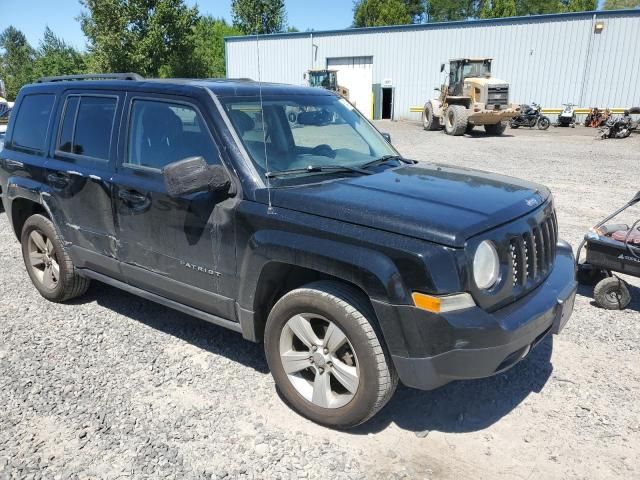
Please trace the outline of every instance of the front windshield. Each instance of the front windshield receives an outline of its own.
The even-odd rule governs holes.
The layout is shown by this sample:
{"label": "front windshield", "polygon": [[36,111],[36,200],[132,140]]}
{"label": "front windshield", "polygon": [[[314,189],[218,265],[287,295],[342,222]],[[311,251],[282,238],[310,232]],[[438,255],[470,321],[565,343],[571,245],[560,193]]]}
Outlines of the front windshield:
{"label": "front windshield", "polygon": [[490,62],[484,61],[477,62],[471,62],[464,65],[463,70],[463,78],[472,77],[479,77],[490,76],[491,72],[491,66]]}
{"label": "front windshield", "polygon": [[[294,169],[333,167],[357,168],[388,155],[394,156],[398,154],[376,129],[347,101],[334,95],[265,95],[261,103],[259,96],[220,98],[225,109],[255,166],[261,174],[287,171]],[[306,171],[297,176],[311,176]]]}

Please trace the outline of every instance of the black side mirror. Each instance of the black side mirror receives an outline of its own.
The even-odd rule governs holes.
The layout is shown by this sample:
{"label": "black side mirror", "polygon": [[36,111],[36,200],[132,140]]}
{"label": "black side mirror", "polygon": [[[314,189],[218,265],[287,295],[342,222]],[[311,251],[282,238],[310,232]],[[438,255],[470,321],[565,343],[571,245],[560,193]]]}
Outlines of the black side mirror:
{"label": "black side mirror", "polygon": [[231,187],[231,181],[225,169],[220,165],[208,165],[202,156],[188,158],[174,162],[164,167],[162,171],[167,192],[172,197],[178,197],[194,193],[207,191],[214,192],[230,191]]}
{"label": "black side mirror", "polygon": [[391,144],[391,135],[388,133],[381,133],[382,137],[385,138],[386,141]]}
{"label": "black side mirror", "polygon": [[444,72],[445,68],[445,64],[443,62],[441,65],[440,71],[441,73]]}

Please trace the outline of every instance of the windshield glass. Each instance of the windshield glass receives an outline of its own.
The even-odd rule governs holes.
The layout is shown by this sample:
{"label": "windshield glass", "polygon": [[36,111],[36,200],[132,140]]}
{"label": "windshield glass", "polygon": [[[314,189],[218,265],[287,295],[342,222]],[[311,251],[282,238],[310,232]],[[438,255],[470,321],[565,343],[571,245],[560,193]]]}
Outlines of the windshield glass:
{"label": "windshield glass", "polygon": [[[397,155],[396,151],[366,119],[347,101],[334,95],[264,95],[262,105],[259,97],[236,97],[220,98],[232,123],[257,169],[261,174],[297,169],[332,167],[359,167],[387,155]],[[299,176],[312,176],[311,172],[301,172]]]}
{"label": "windshield glass", "polygon": [[491,62],[481,61],[483,62],[471,62],[464,65],[463,70],[463,77],[477,77],[490,76],[491,72]]}

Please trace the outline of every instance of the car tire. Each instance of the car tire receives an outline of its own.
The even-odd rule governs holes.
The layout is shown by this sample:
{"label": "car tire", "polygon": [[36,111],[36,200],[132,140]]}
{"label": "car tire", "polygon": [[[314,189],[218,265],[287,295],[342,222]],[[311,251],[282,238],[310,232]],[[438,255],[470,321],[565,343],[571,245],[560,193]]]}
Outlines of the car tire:
{"label": "car tire", "polygon": [[459,105],[453,105],[448,107],[445,113],[445,130],[447,134],[454,136],[462,136],[466,131],[468,124],[468,113],[466,107]]}
{"label": "car tire", "polygon": [[74,266],[60,239],[52,222],[43,215],[37,214],[28,218],[23,227],[21,235],[22,254],[25,266],[33,284],[42,296],[51,302],[63,302],[82,295],[86,292],[90,284],[90,280],[78,275]]}
{"label": "car tire", "polygon": [[423,122],[423,129],[430,131],[435,131],[440,129],[441,127],[439,118],[435,116],[433,111],[433,107],[429,102],[425,107],[422,118]]}
{"label": "car tire", "polygon": [[392,396],[398,383],[397,375],[376,326],[375,314],[367,299],[358,290],[336,282],[321,281],[312,283],[287,293],[275,304],[268,317],[265,332],[265,349],[267,361],[277,387],[287,403],[304,417],[323,425],[341,429],[354,427],[366,421],[382,409]]}
{"label": "car tire", "polygon": [[484,126],[486,133],[490,135],[499,136],[503,134],[505,132],[506,128],[506,123],[502,122],[498,122],[500,123],[487,125]]}
{"label": "car tire", "polygon": [[594,292],[594,297],[597,304],[603,308],[610,310],[622,310],[627,307],[631,300],[631,296],[627,284],[621,279],[615,276],[613,276],[600,281],[595,287]]}

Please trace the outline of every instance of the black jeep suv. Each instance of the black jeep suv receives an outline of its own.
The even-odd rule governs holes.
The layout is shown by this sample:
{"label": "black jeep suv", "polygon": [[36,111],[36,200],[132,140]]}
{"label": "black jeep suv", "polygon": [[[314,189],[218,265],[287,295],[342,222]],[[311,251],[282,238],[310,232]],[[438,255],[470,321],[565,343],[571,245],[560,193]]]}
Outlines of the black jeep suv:
{"label": "black jeep suv", "polygon": [[20,90],[0,157],[0,186],[5,210],[22,247],[26,269],[34,285],[45,298],[59,303],[83,294],[94,279],[241,333],[247,340],[264,343],[267,360],[278,388],[293,408],[314,421],[336,427],[355,426],[371,417],[388,402],[399,380],[411,387],[430,390],[453,380],[489,376],[513,366],[549,333],[558,333],[571,314],[576,288],[571,247],[559,239],[552,197],[546,187],[495,174],[407,160],[347,101],[328,90],[234,80],[145,80],[135,75],[114,75],[110,78],[49,78]]}

